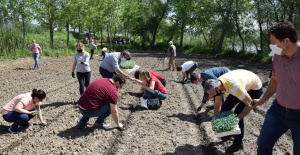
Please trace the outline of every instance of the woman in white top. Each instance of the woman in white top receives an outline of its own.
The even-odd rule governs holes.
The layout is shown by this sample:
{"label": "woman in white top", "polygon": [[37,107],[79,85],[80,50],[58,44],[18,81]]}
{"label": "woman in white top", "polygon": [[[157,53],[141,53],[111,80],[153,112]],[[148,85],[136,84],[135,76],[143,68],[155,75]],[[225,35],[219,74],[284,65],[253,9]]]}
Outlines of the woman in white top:
{"label": "woman in white top", "polygon": [[84,45],[83,43],[79,43],[76,45],[77,51],[74,55],[74,60],[72,68],[72,77],[75,78],[75,74],[74,72],[76,67],[76,74],[79,84],[79,88],[81,96],[82,95],[84,91],[84,86],[86,89],[90,83],[91,74],[91,70],[89,62],[90,58],[90,54],[86,51],[84,49]]}
{"label": "woman in white top", "polygon": [[183,83],[188,80],[190,76],[188,75],[191,75],[196,68],[198,67],[198,63],[197,63],[193,61],[186,61],[188,62],[184,62],[183,64],[176,67],[177,71],[182,71],[183,77],[181,81]]}

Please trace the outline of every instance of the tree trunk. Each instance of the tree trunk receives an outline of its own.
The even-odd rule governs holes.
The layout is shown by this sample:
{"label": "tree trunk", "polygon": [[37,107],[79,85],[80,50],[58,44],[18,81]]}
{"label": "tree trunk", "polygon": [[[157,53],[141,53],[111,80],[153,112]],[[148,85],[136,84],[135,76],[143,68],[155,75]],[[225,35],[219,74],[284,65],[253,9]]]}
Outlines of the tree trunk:
{"label": "tree trunk", "polygon": [[23,47],[25,47],[26,41],[26,24],[23,18],[22,19],[22,24],[23,38]]}
{"label": "tree trunk", "polygon": [[67,41],[66,46],[69,47],[69,34],[70,36],[69,29],[69,23],[66,24],[67,36]]}
{"label": "tree trunk", "polygon": [[[236,9],[235,13],[235,22],[238,34],[241,40],[242,44],[242,52],[245,52],[245,45],[243,37],[241,33],[241,31],[239,26],[238,13]],[[238,8],[238,0],[236,0],[236,8],[237,10]]]}
{"label": "tree trunk", "polygon": [[50,32],[50,48],[53,48],[53,39],[54,33],[53,35],[54,32],[53,25],[52,21],[49,22]]}
{"label": "tree trunk", "polygon": [[180,31],[180,49],[183,49],[183,39],[184,35],[183,37],[184,33],[185,24],[183,21],[180,28],[181,33]]}

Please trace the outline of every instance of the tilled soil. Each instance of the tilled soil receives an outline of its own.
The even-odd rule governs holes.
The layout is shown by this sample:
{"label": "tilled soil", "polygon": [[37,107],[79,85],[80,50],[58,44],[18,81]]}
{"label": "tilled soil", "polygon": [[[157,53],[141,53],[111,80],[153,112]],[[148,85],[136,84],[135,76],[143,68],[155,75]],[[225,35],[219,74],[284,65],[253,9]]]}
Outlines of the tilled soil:
{"label": "tilled soil", "polygon": [[[181,72],[166,71],[163,62],[163,53],[139,51],[133,51],[132,56],[134,61],[144,69],[152,69],[165,76],[167,83],[166,87],[169,95],[159,110],[138,110],[134,108],[143,100],[138,95],[140,86],[129,81],[119,92],[119,109],[121,121],[125,124],[125,128],[122,132],[116,129],[110,116],[107,120],[113,127],[108,130],[93,128],[95,118],[91,119],[87,130],[79,130],[75,127],[81,116],[75,103],[79,97],[79,88],[77,80],[71,77],[71,68],[74,57],[62,57],[58,58],[42,57],[40,61],[40,69],[33,71],[33,58],[23,58],[15,60],[0,62],[0,88],[1,107],[18,94],[29,92],[34,88],[42,89],[47,92],[47,97],[42,106],[43,115],[48,124],[44,127],[40,125],[38,119],[34,118],[31,122],[34,126],[29,130],[15,134],[11,134],[7,131],[10,125],[1,118],[0,123],[0,154],[8,154],[12,155],[21,154],[71,154],[75,155],[88,154],[101,154],[130,155],[134,154],[151,155],[174,155],[206,155],[213,154],[222,155],[232,143],[232,139],[222,142],[211,129],[212,101],[199,113],[195,112],[202,99],[203,88],[189,83],[183,85],[178,82],[182,77]],[[205,55],[194,55],[178,54],[175,64],[181,64],[189,59],[199,62],[199,68],[194,72],[200,72],[215,66],[226,66],[232,69],[237,69],[240,64],[244,65],[244,69],[250,70],[259,75],[263,82],[267,79],[270,69],[270,65],[249,62],[233,59],[222,59]],[[271,100],[259,108],[256,112],[251,112],[245,119],[245,126],[244,149],[234,154],[256,154],[256,143],[266,112],[271,104]],[[279,139],[274,148],[274,154],[292,154],[293,146],[290,131]],[[99,71],[100,57],[96,56],[90,63],[92,68],[92,81],[100,77]]]}

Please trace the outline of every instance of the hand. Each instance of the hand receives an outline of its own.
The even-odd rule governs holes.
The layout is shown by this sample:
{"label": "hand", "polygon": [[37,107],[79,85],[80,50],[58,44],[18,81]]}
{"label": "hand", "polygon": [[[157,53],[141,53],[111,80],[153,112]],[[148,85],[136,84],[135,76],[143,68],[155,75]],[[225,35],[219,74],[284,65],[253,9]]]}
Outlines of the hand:
{"label": "hand", "polygon": [[31,115],[35,115],[36,112],[34,111],[29,111],[30,116]]}
{"label": "hand", "polygon": [[123,124],[121,123],[119,123],[117,127],[121,132],[123,129]]}
{"label": "hand", "polygon": [[197,111],[201,111],[202,107],[203,106],[199,106],[197,109]]}
{"label": "hand", "polygon": [[72,77],[75,78],[75,74],[76,73],[72,72]]}
{"label": "hand", "polygon": [[254,104],[252,107],[252,109],[254,109],[258,106],[262,105],[263,103],[260,102],[260,99],[255,99],[253,100]]}
{"label": "hand", "polygon": [[41,123],[44,127],[45,126],[47,125],[46,121],[42,121]]}

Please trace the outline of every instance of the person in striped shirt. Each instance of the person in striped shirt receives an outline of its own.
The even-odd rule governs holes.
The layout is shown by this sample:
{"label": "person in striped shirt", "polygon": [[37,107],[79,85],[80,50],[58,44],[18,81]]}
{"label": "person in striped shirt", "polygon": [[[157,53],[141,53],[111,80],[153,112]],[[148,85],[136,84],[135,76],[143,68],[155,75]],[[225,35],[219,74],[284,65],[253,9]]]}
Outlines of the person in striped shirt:
{"label": "person in striped shirt", "polygon": [[[235,105],[237,105],[234,112],[237,116],[238,125],[241,130],[241,135],[236,135],[232,145],[226,150],[226,153],[231,154],[243,148],[243,144],[242,140],[244,135],[244,123],[243,119],[246,115],[250,113],[253,105],[253,99],[258,99],[262,95],[263,91],[262,83],[260,79],[257,75],[250,71],[239,69],[238,70],[234,70],[224,74],[217,79],[211,79],[207,80],[204,84],[204,91],[209,94],[209,99],[215,97],[214,110],[215,114],[226,111],[232,110]],[[228,97],[226,99],[222,105],[222,94],[229,93]]]}

